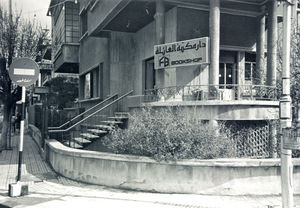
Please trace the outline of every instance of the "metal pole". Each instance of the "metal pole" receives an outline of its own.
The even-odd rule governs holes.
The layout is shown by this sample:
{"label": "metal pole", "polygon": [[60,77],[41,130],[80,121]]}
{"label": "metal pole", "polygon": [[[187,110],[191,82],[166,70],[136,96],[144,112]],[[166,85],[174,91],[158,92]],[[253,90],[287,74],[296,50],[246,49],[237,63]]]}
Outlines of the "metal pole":
{"label": "metal pole", "polygon": [[[12,0],[9,0],[9,21],[10,21],[10,24],[12,23]],[[11,26],[11,25],[10,26]]]}
{"label": "metal pole", "polygon": [[[11,40],[12,24],[12,0],[9,0],[9,24],[10,36],[9,47],[11,47]],[[7,150],[12,150],[12,146],[11,133],[11,117],[12,113],[10,109],[9,118],[9,133],[8,137]],[[8,63],[9,65],[11,64],[9,63]]]}
{"label": "metal pole", "polygon": [[[291,30],[291,2],[285,1],[283,7],[283,56],[282,61],[283,65],[282,72],[282,96],[280,100],[280,115],[281,133],[283,128],[288,128],[292,126],[291,115],[291,108],[290,85],[290,52]],[[282,204],[283,208],[293,208],[293,166],[292,161],[291,150],[283,149],[283,136],[281,136],[281,180],[282,200]]]}
{"label": "metal pole", "polygon": [[24,133],[24,129],[25,111],[25,103],[26,93],[26,89],[23,85],[22,90],[22,112],[20,126],[20,134],[19,149],[19,153],[18,170],[17,181],[19,181],[21,180],[21,176],[22,160],[23,147]]}

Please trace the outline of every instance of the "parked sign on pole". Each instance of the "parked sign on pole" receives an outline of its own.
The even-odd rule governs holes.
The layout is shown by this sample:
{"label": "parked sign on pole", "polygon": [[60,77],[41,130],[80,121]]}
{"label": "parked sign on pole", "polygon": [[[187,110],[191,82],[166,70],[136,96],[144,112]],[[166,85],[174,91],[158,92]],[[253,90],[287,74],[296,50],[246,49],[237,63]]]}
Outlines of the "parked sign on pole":
{"label": "parked sign on pole", "polygon": [[37,63],[31,59],[27,58],[18,58],[13,61],[10,66],[9,71],[9,75],[13,83],[17,85],[22,87],[22,112],[20,126],[20,136],[19,149],[19,153],[18,170],[17,181],[20,181],[21,179],[22,156],[23,149],[24,131],[25,107],[26,93],[26,89],[25,87],[29,86],[35,83],[39,76],[39,67]]}
{"label": "parked sign on pole", "polygon": [[22,86],[27,87],[35,83],[36,80],[38,79],[40,70],[38,65],[36,62],[29,58],[17,58],[19,59],[15,59],[10,66],[9,71],[9,75],[13,83],[14,83],[19,86]]}

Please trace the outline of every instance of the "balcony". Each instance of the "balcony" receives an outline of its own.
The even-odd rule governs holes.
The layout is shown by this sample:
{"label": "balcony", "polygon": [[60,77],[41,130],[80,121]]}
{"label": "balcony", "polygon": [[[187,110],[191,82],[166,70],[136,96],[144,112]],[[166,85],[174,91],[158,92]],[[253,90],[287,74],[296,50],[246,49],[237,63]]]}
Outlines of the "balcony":
{"label": "balcony", "polygon": [[130,97],[128,101],[131,110],[142,107],[152,107],[156,108],[169,107],[179,107],[188,114],[192,115],[196,115],[199,119],[208,120],[271,120],[279,118],[279,105],[277,89],[275,87],[262,85],[189,85],[187,86],[178,86],[146,90],[145,89],[145,94],[141,96],[138,95]]}
{"label": "balcony", "polygon": [[60,48],[57,52],[54,58],[54,72],[59,73],[78,73],[79,71],[79,44],[73,43],[63,43]]}
{"label": "balcony", "polygon": [[271,86],[259,85],[235,85],[231,84],[229,85],[194,85],[180,86],[161,88],[145,90],[145,98],[144,102],[172,101],[197,101],[220,100],[225,100],[229,101],[236,100],[254,100],[277,101],[277,91],[276,87]]}

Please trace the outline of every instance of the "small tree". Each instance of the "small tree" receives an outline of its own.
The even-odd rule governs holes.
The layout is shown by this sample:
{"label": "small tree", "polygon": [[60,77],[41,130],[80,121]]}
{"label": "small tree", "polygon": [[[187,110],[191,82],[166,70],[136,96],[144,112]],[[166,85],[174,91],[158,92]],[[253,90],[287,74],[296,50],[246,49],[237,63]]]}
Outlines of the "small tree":
{"label": "small tree", "polygon": [[50,91],[48,97],[48,104],[54,108],[58,109],[62,109],[67,107],[71,107],[73,102],[77,97],[78,99],[78,78],[68,77],[55,77],[48,81],[48,82],[44,85],[49,87]]}
{"label": "small tree", "polygon": [[8,72],[8,67],[12,62],[13,58],[18,57],[27,57],[31,58],[35,60],[41,52],[43,43],[45,39],[48,35],[48,31],[42,29],[40,25],[34,22],[21,19],[21,13],[16,12],[10,16],[1,6],[0,9],[0,98],[4,104],[3,115],[3,119],[2,134],[0,140],[0,150],[7,148],[7,143],[9,136],[10,125],[11,121],[12,111],[15,107],[16,101],[21,99],[21,88],[13,85],[9,77]]}

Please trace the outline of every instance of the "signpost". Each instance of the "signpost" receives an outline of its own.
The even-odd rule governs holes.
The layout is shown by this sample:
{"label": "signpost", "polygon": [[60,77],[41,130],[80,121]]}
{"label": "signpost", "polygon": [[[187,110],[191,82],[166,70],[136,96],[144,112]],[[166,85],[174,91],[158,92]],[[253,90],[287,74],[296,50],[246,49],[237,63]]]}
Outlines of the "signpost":
{"label": "signpost", "polygon": [[22,111],[20,127],[20,135],[19,150],[18,171],[17,181],[20,181],[21,179],[22,156],[23,149],[24,131],[24,129],[25,109],[26,91],[26,87],[27,87],[35,83],[39,76],[39,67],[37,63],[31,59],[27,58],[18,58],[14,60],[10,66],[9,71],[9,75],[13,83],[17,85],[22,87]]}

